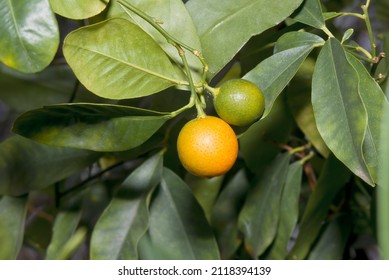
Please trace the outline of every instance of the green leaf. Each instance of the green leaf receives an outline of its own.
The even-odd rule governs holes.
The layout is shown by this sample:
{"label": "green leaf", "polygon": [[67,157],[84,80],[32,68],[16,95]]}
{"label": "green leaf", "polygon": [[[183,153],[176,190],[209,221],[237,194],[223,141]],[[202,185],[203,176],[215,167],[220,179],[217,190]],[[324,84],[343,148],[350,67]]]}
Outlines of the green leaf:
{"label": "green leaf", "polygon": [[0,200],[0,260],[15,260],[17,257],[22,245],[24,236],[25,221],[26,217],[27,209],[27,202],[28,198],[27,196],[21,197],[17,197],[3,196]]}
{"label": "green leaf", "polygon": [[310,52],[312,51],[313,47],[309,45],[305,45],[299,47],[288,49],[275,54],[261,62],[252,70],[246,74],[243,78],[255,83],[262,91],[265,97],[265,110],[262,118],[265,118],[271,110],[275,101],[284,88],[286,87]]}
{"label": "green leaf", "polygon": [[301,220],[299,224],[299,234],[293,248],[289,254],[288,258],[293,259],[305,259],[310,251],[311,247],[315,241],[326,218],[330,207],[336,195],[341,189],[350,180],[350,171],[337,159],[331,154],[327,159],[321,173],[315,190],[311,194],[308,201]]}
{"label": "green leaf", "polygon": [[59,0],[49,0],[52,8],[54,12],[64,17],[75,19],[84,19],[89,18],[98,14],[102,12],[106,7],[110,0],[86,0],[88,1],[82,0],[69,0],[65,1]]}
{"label": "green leaf", "polygon": [[[125,2],[131,4],[148,15],[162,23],[161,26],[166,32],[179,41],[201,52],[202,50],[199,36],[198,36],[196,28],[182,0],[161,0],[157,1],[153,0],[126,0]],[[174,61],[176,64],[183,66],[182,60],[176,48],[166,40],[164,36],[147,22],[127,10],[127,19],[130,17],[150,35]],[[185,54],[191,69],[198,72],[202,69],[202,65],[199,59],[190,52],[186,51]]]}
{"label": "green leaf", "polygon": [[319,238],[318,242],[315,245],[311,251],[308,258],[310,260],[339,260],[343,259],[344,251],[346,245],[348,240],[352,225],[351,221],[351,217],[346,215],[341,215],[330,221]]}
{"label": "green leaf", "polygon": [[160,113],[133,107],[103,104],[72,103],[74,104],[68,104],[47,106],[41,109],[37,109],[23,114],[16,120],[13,130],[14,132],[34,140],[41,143],[59,146],[85,149],[97,151],[118,151],[129,150],[142,144],[152,136],[171,116]]}
{"label": "green leaf", "polygon": [[80,220],[81,216],[81,211],[62,211],[57,214],[53,227],[53,234],[49,245],[47,249],[46,259],[51,260],[55,260],[66,259],[70,256],[68,254],[64,254],[66,248],[75,232]]}
{"label": "green leaf", "polygon": [[146,232],[148,225],[148,204],[147,200],[150,192],[161,181],[163,157],[161,153],[157,153],[134,170],[121,185],[118,189],[114,197],[99,219],[93,231],[91,242],[91,259],[138,259],[138,243],[140,239]]}
{"label": "green leaf", "polygon": [[54,15],[50,7],[48,0],[37,0],[33,1],[25,0],[0,0],[0,61],[9,67],[25,73],[33,73],[43,70],[51,62],[55,55],[59,44],[59,33],[57,23]]}
{"label": "green leaf", "polygon": [[316,28],[321,30],[324,26],[325,28],[325,23],[322,12],[320,0],[305,0],[304,2],[297,11],[294,17],[293,18],[298,21],[300,22]]}
{"label": "green leaf", "polygon": [[210,76],[213,76],[223,68],[234,56],[252,36],[259,34],[272,27],[278,24],[286,18],[301,4],[302,0],[243,0],[239,1],[233,0],[216,1],[210,0],[190,0],[186,5],[192,17],[200,37],[203,50],[203,54],[210,68]]}
{"label": "green leaf", "polygon": [[293,127],[293,117],[286,106],[284,98],[278,98],[276,101],[272,109],[267,118],[260,120],[249,127],[249,129],[239,136],[240,151],[245,162],[251,171],[255,173],[261,173],[263,170],[276,155],[280,152],[281,148],[278,144],[282,144],[286,143]]}
{"label": "green leaf", "polygon": [[41,72],[33,74],[23,74],[1,65],[0,66],[0,82],[2,89],[0,92],[0,100],[4,102],[9,107],[18,112],[22,112],[40,107],[46,105],[66,102],[70,99],[76,79],[70,69],[67,65],[54,65],[47,68]]}
{"label": "green leaf", "polygon": [[317,35],[311,33],[300,31],[293,31],[285,34],[280,37],[277,41],[274,47],[274,53],[276,53],[284,51],[288,49],[300,47],[305,46],[314,46],[323,45],[325,41],[320,37]]}
{"label": "green leaf", "polygon": [[354,32],[354,29],[350,28],[351,29],[347,29],[343,35],[341,42],[341,44],[342,44],[350,38]]}
{"label": "green leaf", "polygon": [[178,75],[169,58],[154,40],[138,26],[124,19],[111,19],[100,23],[84,27],[72,32],[66,37],[63,50],[66,59],[80,81],[91,91],[97,95],[111,99],[125,99],[146,96],[162,90],[171,86],[186,83],[177,79]]}
{"label": "green leaf", "polygon": [[212,231],[206,219],[203,211],[191,192],[189,188],[178,176],[168,169],[164,169],[161,184],[151,204],[150,209],[149,230],[144,242],[140,243],[141,258],[156,259],[199,259],[203,260],[220,258],[216,241]]}
{"label": "green leaf", "polygon": [[298,161],[291,164],[288,169],[288,172],[284,188],[283,189],[280,205],[280,217],[276,236],[273,244],[269,253],[267,257],[269,259],[278,259],[282,260],[286,257],[288,252],[287,247],[298,219],[299,209],[299,202],[301,185],[302,181],[302,177],[303,165]]}
{"label": "green leaf", "polygon": [[187,178],[186,176],[185,181],[191,189],[195,197],[204,211],[206,217],[208,222],[210,222],[212,210],[213,208],[223,182],[224,176],[220,176],[209,178],[205,178],[192,175],[189,173],[187,173]]}
{"label": "green leaf", "polygon": [[329,148],[334,154],[338,158],[354,173],[370,185],[375,185],[367,167],[362,151],[362,144],[364,140],[367,126],[367,115],[365,107],[358,92],[358,76],[353,67],[349,64],[344,51],[338,40],[334,39],[329,39],[321,51],[317,60],[312,80],[312,103],[315,117],[318,129],[323,139]]}
{"label": "green leaf", "polygon": [[[382,113],[384,114],[381,123],[381,130],[380,141],[379,145],[381,151],[381,155],[379,159],[379,164],[378,175],[379,177],[377,189],[377,234],[379,246],[381,250],[381,257],[385,260],[389,260],[389,222],[388,224],[389,216],[389,171],[389,131],[388,127],[389,111],[386,110]],[[389,92],[385,93],[389,94]]]}
{"label": "green leaf", "polygon": [[100,154],[82,150],[55,147],[43,145],[27,139],[18,136],[14,136],[0,144],[0,194],[13,195],[19,195],[24,194],[32,190],[43,188],[63,179],[76,172],[81,170],[95,161],[100,157]]}
{"label": "green leaf", "polygon": [[277,156],[268,166],[259,179],[258,183],[249,192],[243,207],[240,213],[238,222],[240,230],[243,231],[245,247],[248,253],[255,258],[262,254],[272,242],[276,234],[280,215],[280,206],[282,191],[287,175],[290,157],[290,153],[284,153]]}
{"label": "green leaf", "polygon": [[250,186],[247,176],[244,169],[242,169],[233,176],[223,189],[218,198],[213,209],[211,221],[215,232],[217,241],[219,246],[222,259],[231,259],[239,247],[242,241],[242,237],[238,227],[238,218],[241,207],[248,190],[249,190]]}
{"label": "green leaf", "polygon": [[311,100],[312,76],[314,68],[314,60],[308,57],[302,65],[287,89],[287,99],[289,107],[299,128],[305,135],[319,153],[326,158],[331,153],[321,136],[317,128],[312,105]]}
{"label": "green leaf", "polygon": [[361,97],[367,112],[368,118],[367,116],[368,124],[363,145],[363,150],[365,159],[370,172],[375,181],[377,180],[378,158],[382,153],[379,142],[381,130],[381,124],[383,117],[384,111],[389,111],[389,104],[382,90],[375,80],[372,78],[367,70],[360,61],[351,54],[347,54],[347,58],[352,67],[354,68],[358,76],[359,80],[358,88],[360,96]]}

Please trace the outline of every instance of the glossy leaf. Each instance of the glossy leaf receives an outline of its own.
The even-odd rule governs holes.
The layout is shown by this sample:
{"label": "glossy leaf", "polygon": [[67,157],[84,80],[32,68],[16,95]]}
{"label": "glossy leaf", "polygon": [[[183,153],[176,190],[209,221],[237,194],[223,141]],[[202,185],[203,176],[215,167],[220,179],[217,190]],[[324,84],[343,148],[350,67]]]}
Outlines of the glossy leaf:
{"label": "glossy leaf", "polygon": [[278,24],[292,13],[301,4],[302,0],[291,0],[287,1],[279,0],[245,0],[241,1],[231,0],[218,1],[208,0],[190,0],[186,5],[192,17],[200,37],[203,50],[203,54],[210,68],[210,75],[213,76],[223,68],[252,36],[260,33]]}
{"label": "glossy leaf", "polygon": [[365,159],[371,173],[375,181],[377,180],[378,158],[382,154],[379,142],[384,111],[389,111],[389,104],[382,90],[375,80],[372,78],[367,70],[359,60],[349,53],[347,59],[357,73],[359,80],[358,89],[368,115],[368,124],[366,134],[363,145],[363,150]]}
{"label": "glossy leaf", "polygon": [[17,119],[14,125],[13,131],[21,135],[42,143],[58,146],[77,148],[99,151],[118,151],[127,150],[139,146],[151,137],[170,117],[169,115],[137,108],[117,105],[99,104],[74,103],[68,104],[47,106],[41,109],[37,109],[23,114]]}
{"label": "glossy leaf", "polygon": [[41,189],[61,180],[95,162],[101,154],[87,151],[55,147],[40,144],[35,142],[18,136],[14,136],[6,140],[0,144],[0,194],[11,195],[19,195],[24,194],[32,190]]}
{"label": "glossy leaf", "polygon": [[273,241],[276,234],[280,216],[280,205],[282,192],[287,175],[290,157],[290,153],[285,153],[277,156],[268,166],[259,179],[258,183],[249,192],[243,207],[240,213],[238,222],[239,228],[242,232],[244,236],[244,242],[246,250],[252,257],[256,258],[264,252]]}
{"label": "glossy leaf", "polygon": [[80,220],[81,216],[81,211],[73,211],[75,212],[67,211],[62,211],[57,214],[53,227],[53,233],[50,244],[47,249],[46,259],[51,260],[66,259],[70,256],[65,252],[65,250],[76,230]]}
{"label": "glossy leaf", "polygon": [[212,227],[214,228],[222,259],[231,259],[239,247],[242,242],[242,237],[238,227],[238,218],[242,203],[250,187],[250,184],[244,170],[242,169],[235,174],[223,189],[218,198],[213,209],[211,221],[212,221]]}
{"label": "glossy leaf", "polygon": [[310,251],[311,247],[317,238],[321,228],[327,216],[330,207],[336,195],[347,182],[350,178],[350,172],[342,163],[331,154],[326,161],[318,181],[315,191],[312,192],[306,206],[301,220],[299,224],[299,234],[295,244],[291,252],[289,253],[288,258],[293,259],[305,259]]}
{"label": "glossy leaf", "polygon": [[89,18],[98,14],[102,12],[106,7],[110,0],[70,0],[65,1],[59,0],[49,0],[52,8],[54,12],[64,17],[74,19],[84,19]]}
{"label": "glossy leaf", "polygon": [[162,156],[160,152],[147,160],[131,173],[118,189],[114,197],[99,219],[93,231],[91,242],[91,259],[138,259],[138,243],[140,239],[145,233],[148,227],[148,206],[147,199],[151,190],[160,182],[162,174]]}
{"label": "glossy leaf", "polygon": [[3,196],[0,200],[0,260],[15,260],[17,257],[22,245],[24,236],[25,221],[26,217],[27,209],[27,197],[17,197]]}
{"label": "glossy leaf", "polygon": [[67,61],[82,84],[91,91],[99,96],[111,99],[123,99],[146,96],[162,90],[171,86],[186,83],[176,79],[178,75],[169,58],[154,40],[138,26],[124,19],[110,19],[110,20],[78,29],[67,36],[64,43],[64,54]]}
{"label": "glossy leaf", "polygon": [[299,209],[299,204],[300,192],[302,181],[302,177],[303,165],[298,161],[293,163],[289,166],[285,184],[282,194],[280,205],[280,218],[279,222],[276,236],[273,244],[267,257],[269,259],[278,259],[282,260],[286,257],[288,253],[288,249],[287,247],[298,219]]}
{"label": "glossy leaf", "polygon": [[315,117],[318,129],[322,137],[329,148],[334,154],[338,158],[354,173],[370,185],[374,185],[374,182],[368,169],[362,151],[362,144],[364,140],[367,126],[367,115],[365,107],[358,92],[358,76],[354,69],[349,63],[342,47],[337,39],[329,39],[321,51],[317,60],[312,80],[312,103]]}
{"label": "glossy leaf", "polygon": [[314,47],[315,46],[324,45],[325,41],[320,37],[317,35],[308,32],[298,31],[291,31],[293,32],[288,32],[281,36],[277,41],[274,47],[274,53],[276,53],[284,51],[288,49],[300,47],[305,46],[310,46]]}
{"label": "glossy leaf", "polygon": [[320,0],[305,0],[303,4],[300,7],[293,18],[298,21],[321,30],[325,25],[324,17],[323,17]]}
{"label": "glossy leaf", "polygon": [[347,244],[352,225],[351,222],[351,216],[344,215],[335,218],[328,223],[320,237],[318,241],[312,249],[309,255],[308,259],[313,260],[339,260],[343,259],[344,251],[345,247]]}
{"label": "glossy leaf", "polygon": [[[152,0],[126,0],[125,3],[129,3],[148,15],[162,23],[161,26],[166,32],[177,40],[201,52],[202,50],[200,40],[191,17],[182,0],[162,0],[158,1]],[[127,19],[131,18],[149,34],[176,63],[182,66],[182,60],[176,48],[163,37],[159,31],[158,31],[148,23],[134,14],[134,13],[125,8],[127,13],[125,17]],[[189,64],[194,73],[198,72],[202,69],[202,65],[199,59],[188,51],[184,50]]]}
{"label": "glossy leaf", "polygon": [[199,259],[203,260],[220,258],[216,241],[212,231],[206,219],[203,211],[191,192],[189,188],[178,176],[168,169],[164,169],[161,184],[151,204],[150,209],[149,230],[146,236],[146,241],[140,244],[141,257],[151,259]]}
{"label": "glossy leaf", "polygon": [[33,1],[25,0],[0,0],[0,61],[9,67],[25,73],[33,73],[43,70],[51,62],[55,55],[59,44],[59,33],[57,23],[54,15],[50,7],[48,0],[37,0]]}
{"label": "glossy leaf", "polygon": [[253,82],[261,89],[265,97],[265,110],[262,118],[265,118],[271,110],[275,101],[279,95],[291,80],[301,65],[313,48],[311,45],[305,45],[299,47],[288,49],[275,54],[261,62],[252,70],[246,74],[243,78]]}
{"label": "glossy leaf", "polygon": [[354,29],[350,28],[351,29],[347,29],[343,35],[341,42],[341,44],[342,44],[350,38],[354,32]]}

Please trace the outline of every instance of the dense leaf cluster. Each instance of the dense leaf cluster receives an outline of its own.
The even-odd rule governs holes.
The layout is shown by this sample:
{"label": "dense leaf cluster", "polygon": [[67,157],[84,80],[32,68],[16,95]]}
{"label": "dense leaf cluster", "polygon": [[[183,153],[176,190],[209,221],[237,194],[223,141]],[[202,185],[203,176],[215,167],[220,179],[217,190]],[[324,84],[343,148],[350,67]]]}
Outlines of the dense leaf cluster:
{"label": "dense leaf cluster", "polygon": [[[292,0],[189,0],[62,1],[56,0],[0,0],[0,123],[12,123],[12,133],[1,130],[0,161],[0,259],[28,258],[64,259],[71,258],[112,259],[331,259],[354,258],[378,258],[376,243],[377,230],[376,219],[383,221],[389,217],[376,210],[376,186],[385,185],[385,164],[387,147],[381,139],[389,108],[384,92],[388,93],[388,60],[379,52],[389,49],[389,34],[385,29],[389,24],[382,8],[389,1],[359,1],[356,10],[346,1]],[[248,128],[234,128],[239,138],[240,154],[234,167],[228,174],[215,178],[198,178],[187,173],[179,162],[175,144],[179,129],[195,115],[193,97],[199,95],[207,114],[214,114],[207,88],[237,77],[254,82],[264,93],[266,106],[263,117]],[[342,19],[348,17],[363,24],[348,27]],[[361,240],[369,240],[368,247],[357,247]],[[371,13],[372,5],[378,13]]]}

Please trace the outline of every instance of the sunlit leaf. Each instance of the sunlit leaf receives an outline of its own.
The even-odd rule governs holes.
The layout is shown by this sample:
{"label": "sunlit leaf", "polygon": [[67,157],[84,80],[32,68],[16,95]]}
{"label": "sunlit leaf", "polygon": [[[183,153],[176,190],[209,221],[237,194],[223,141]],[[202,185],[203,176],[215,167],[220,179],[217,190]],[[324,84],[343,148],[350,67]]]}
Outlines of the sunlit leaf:
{"label": "sunlit leaf", "polygon": [[109,2],[109,0],[69,0],[65,1],[59,0],[49,0],[52,8],[54,12],[64,17],[75,19],[85,19],[93,16],[98,14],[104,10]]}
{"label": "sunlit leaf", "polygon": [[58,146],[77,148],[99,151],[118,151],[127,150],[139,146],[151,137],[170,117],[169,115],[147,110],[132,107],[104,104],[72,103],[74,104],[53,105],[27,112],[21,115],[16,121],[14,125],[13,131],[21,135],[42,143]]}
{"label": "sunlit leaf", "polygon": [[[200,40],[191,17],[182,0],[161,0],[157,1],[153,0],[128,0],[119,2],[129,3],[159,22],[163,28],[168,34],[184,44],[200,52],[202,51]],[[127,8],[123,8],[127,11],[124,18],[133,20],[143,28],[162,48],[176,63],[182,66],[183,62],[176,48],[166,40],[164,36],[152,26],[144,20],[137,16]],[[185,50],[186,56],[191,69],[196,72],[202,70],[202,65],[199,59],[187,50]],[[194,78],[198,81],[197,77]]]}
{"label": "sunlit leaf", "polygon": [[16,259],[19,252],[21,248],[24,236],[25,221],[26,217],[27,209],[27,197],[17,197],[3,196],[0,200],[0,259],[5,260],[12,260]]}
{"label": "sunlit leaf", "polygon": [[350,170],[369,184],[374,186],[374,182],[368,169],[362,151],[362,144],[364,140],[367,127],[367,115],[365,107],[358,92],[358,76],[355,70],[349,63],[342,47],[337,39],[329,39],[321,51],[317,60],[312,80],[312,103],[315,117],[318,129],[322,137],[329,148]]}
{"label": "sunlit leaf", "polygon": [[359,60],[349,53],[347,59],[356,71],[359,79],[359,84],[358,89],[368,115],[368,124],[366,134],[363,145],[363,150],[365,159],[371,173],[375,181],[377,180],[378,158],[382,153],[380,147],[379,142],[384,111],[389,111],[389,104],[382,90],[375,80],[372,78],[367,70]]}
{"label": "sunlit leaf", "polygon": [[240,231],[243,231],[245,248],[252,257],[256,258],[264,252],[273,241],[276,234],[280,215],[280,205],[282,192],[287,175],[290,157],[290,153],[281,154],[271,162],[263,173],[255,187],[251,189],[247,196],[245,203],[240,213],[238,222]]}
{"label": "sunlit leaf", "polygon": [[33,73],[43,70],[51,62],[55,55],[59,44],[59,33],[57,23],[54,15],[50,7],[48,0],[37,0],[33,1],[25,0],[0,0],[0,61],[12,68],[25,73]]}
{"label": "sunlit leaf", "polygon": [[209,0],[190,0],[186,5],[192,17],[200,37],[204,56],[209,65],[211,77],[220,71],[234,56],[251,37],[264,31],[278,24],[292,13],[301,4],[302,0],[240,0],[242,1],[230,0],[217,1]]}
{"label": "sunlit leaf", "polygon": [[91,242],[91,259],[138,259],[138,243],[140,239],[146,231],[148,226],[148,208],[147,199],[150,191],[159,183],[162,173],[162,155],[159,152],[147,160],[131,173],[118,189],[114,197],[99,219],[94,229]]}
{"label": "sunlit leaf", "polygon": [[216,241],[212,231],[206,219],[203,211],[191,192],[189,188],[178,176],[168,169],[164,169],[160,188],[156,190],[156,194],[151,204],[150,209],[149,230],[146,236],[145,242],[140,242],[140,253],[142,258],[155,259],[219,259],[219,253]]}
{"label": "sunlit leaf", "polygon": [[154,40],[138,26],[124,19],[111,19],[106,21],[78,29],[67,36],[64,43],[64,56],[80,81],[91,91],[99,96],[111,99],[125,99],[149,95],[174,85],[186,83],[177,79],[178,75],[169,58]]}

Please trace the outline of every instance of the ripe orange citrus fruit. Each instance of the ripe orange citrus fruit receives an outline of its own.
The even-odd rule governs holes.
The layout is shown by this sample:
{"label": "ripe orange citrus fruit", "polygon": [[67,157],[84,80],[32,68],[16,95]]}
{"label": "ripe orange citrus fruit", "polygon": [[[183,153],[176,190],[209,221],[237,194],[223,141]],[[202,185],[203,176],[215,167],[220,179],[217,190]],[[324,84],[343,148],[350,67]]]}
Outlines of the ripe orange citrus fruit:
{"label": "ripe orange citrus fruit", "polygon": [[226,122],[219,118],[211,116],[199,117],[186,123],[179,133],[177,144],[178,155],[183,166],[191,173],[197,176],[206,177],[212,177],[221,175],[227,172],[233,165],[237,157],[238,151],[238,142],[234,131]]}
{"label": "ripe orange citrus fruit", "polygon": [[233,79],[227,81],[214,91],[214,106],[218,115],[229,124],[239,126],[246,126],[252,124],[262,116],[265,106],[265,101],[264,96],[260,89],[252,82],[242,79]]}

